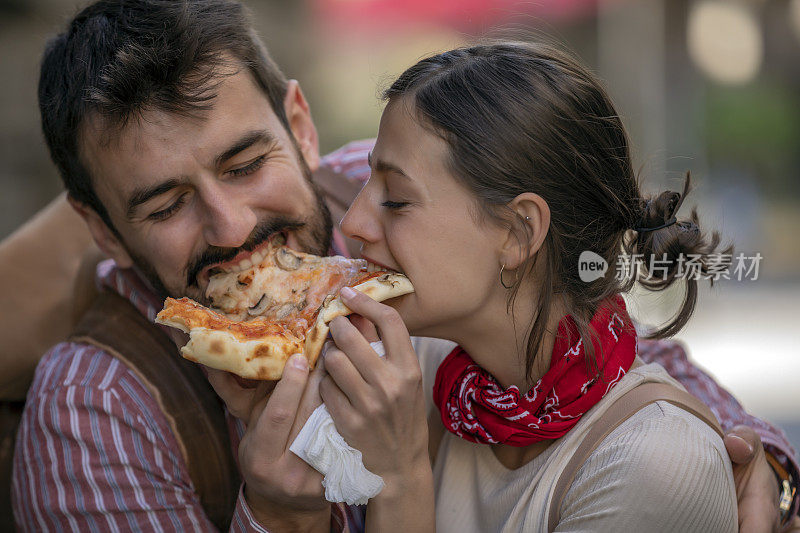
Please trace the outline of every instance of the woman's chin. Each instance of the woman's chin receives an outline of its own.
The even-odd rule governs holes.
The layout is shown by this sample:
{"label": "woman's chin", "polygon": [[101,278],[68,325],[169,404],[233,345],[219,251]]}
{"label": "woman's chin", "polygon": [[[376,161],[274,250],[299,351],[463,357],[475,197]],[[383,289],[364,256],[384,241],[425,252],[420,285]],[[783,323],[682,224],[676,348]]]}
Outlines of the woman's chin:
{"label": "woman's chin", "polygon": [[415,336],[424,336],[431,337],[435,336],[436,321],[420,312],[420,306],[415,292],[410,294],[387,300],[383,302],[396,310],[402,319],[410,335]]}
{"label": "woman's chin", "polygon": [[434,327],[430,320],[426,320],[426,318],[418,313],[401,313],[400,314],[411,336],[426,337],[436,336]]}
{"label": "woman's chin", "polygon": [[420,317],[418,311],[417,313],[418,308],[414,301],[414,293],[384,301],[384,303],[395,309],[401,317],[408,330],[411,335],[415,335],[414,330],[420,322]]}

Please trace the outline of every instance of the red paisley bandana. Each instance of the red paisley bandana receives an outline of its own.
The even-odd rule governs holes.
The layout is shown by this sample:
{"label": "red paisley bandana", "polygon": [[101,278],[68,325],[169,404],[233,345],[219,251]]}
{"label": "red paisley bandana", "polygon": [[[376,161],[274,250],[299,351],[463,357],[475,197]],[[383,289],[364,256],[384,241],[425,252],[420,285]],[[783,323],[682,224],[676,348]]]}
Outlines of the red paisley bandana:
{"label": "red paisley bandana", "polygon": [[594,341],[594,350],[603,379],[590,375],[586,365],[584,348],[571,315],[561,319],[551,358],[550,370],[523,396],[515,385],[503,390],[493,377],[477,365],[463,349],[456,347],[444,360],[437,371],[434,388],[434,401],[440,411],[443,423],[448,430],[471,442],[508,444],[514,446],[526,446],[547,439],[556,439],[566,434],[580,419],[583,414],[598,402],[625,374],[631,366],[636,355],[636,334],[622,298],[617,295],[599,307],[589,325],[598,334]]}

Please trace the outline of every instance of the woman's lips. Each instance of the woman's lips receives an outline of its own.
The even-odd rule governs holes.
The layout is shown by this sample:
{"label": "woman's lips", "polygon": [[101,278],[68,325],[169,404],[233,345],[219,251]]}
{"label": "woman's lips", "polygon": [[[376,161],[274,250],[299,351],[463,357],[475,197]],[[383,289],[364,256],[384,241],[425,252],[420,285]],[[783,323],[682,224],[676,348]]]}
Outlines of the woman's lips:
{"label": "woman's lips", "polygon": [[374,264],[383,268],[390,271],[396,272],[400,272],[398,269],[391,267],[371,258],[366,255],[362,253],[360,258],[364,259],[370,263]]}

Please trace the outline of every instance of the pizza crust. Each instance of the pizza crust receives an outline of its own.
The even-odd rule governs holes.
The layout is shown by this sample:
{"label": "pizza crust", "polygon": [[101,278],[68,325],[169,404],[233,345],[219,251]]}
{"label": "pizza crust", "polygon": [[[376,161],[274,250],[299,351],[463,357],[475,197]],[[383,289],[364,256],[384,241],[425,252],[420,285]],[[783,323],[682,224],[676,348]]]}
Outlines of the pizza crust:
{"label": "pizza crust", "polygon": [[[178,300],[168,298],[162,311],[158,314],[157,323],[180,329],[190,335],[190,340],[180,351],[184,358],[210,367],[231,372],[248,379],[265,380],[279,380],[288,357],[296,353],[303,353],[313,369],[329,332],[328,323],[336,317],[347,315],[351,313],[338,296],[329,295],[320,307],[313,325],[302,336],[288,328],[280,328],[261,319],[245,322],[235,321],[185,298]],[[413,287],[406,276],[395,273],[386,273],[369,279],[352,287],[379,302],[413,292]]]}
{"label": "pizza crust", "polygon": [[301,343],[272,342],[270,338],[246,341],[241,341],[227,331],[196,329],[190,332],[190,342],[180,350],[184,358],[211,367],[225,370],[249,379],[260,380],[271,380],[280,379],[284,365],[290,356],[303,348]]}
{"label": "pizza crust", "polygon": [[[310,368],[314,366],[326,339],[329,331],[328,323],[336,317],[349,315],[353,312],[343,303],[339,296],[326,298],[321,306],[315,322],[306,335],[305,355],[309,362]],[[413,287],[407,277],[401,274],[393,273],[389,273],[370,279],[352,287],[378,302],[408,294],[414,291]]]}

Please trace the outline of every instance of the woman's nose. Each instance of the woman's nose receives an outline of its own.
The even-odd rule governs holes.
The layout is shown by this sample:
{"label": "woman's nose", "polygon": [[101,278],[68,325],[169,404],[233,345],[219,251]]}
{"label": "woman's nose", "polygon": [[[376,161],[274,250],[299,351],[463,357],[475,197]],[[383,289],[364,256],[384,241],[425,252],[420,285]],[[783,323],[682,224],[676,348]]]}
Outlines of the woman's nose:
{"label": "woman's nose", "polygon": [[343,233],[347,236],[365,243],[373,243],[380,239],[381,232],[371,193],[367,185],[361,191],[353,202],[341,221],[340,226]]}

